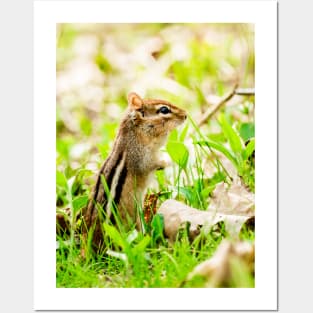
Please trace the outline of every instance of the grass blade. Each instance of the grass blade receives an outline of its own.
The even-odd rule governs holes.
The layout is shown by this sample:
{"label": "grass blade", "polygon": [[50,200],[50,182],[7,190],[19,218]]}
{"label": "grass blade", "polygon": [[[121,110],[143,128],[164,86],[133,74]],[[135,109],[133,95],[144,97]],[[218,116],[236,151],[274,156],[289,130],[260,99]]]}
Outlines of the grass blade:
{"label": "grass blade", "polygon": [[227,121],[224,115],[222,113],[219,118],[219,122],[222,128],[222,130],[228,141],[234,153],[236,153],[241,154],[243,149],[243,145],[242,145],[240,137]]}
{"label": "grass blade", "polygon": [[203,141],[199,141],[194,143],[201,145],[199,146],[206,146],[210,148],[212,148],[222,153],[237,167],[238,165],[238,163],[236,159],[228,149],[223,146],[224,145],[212,141],[207,140]]}

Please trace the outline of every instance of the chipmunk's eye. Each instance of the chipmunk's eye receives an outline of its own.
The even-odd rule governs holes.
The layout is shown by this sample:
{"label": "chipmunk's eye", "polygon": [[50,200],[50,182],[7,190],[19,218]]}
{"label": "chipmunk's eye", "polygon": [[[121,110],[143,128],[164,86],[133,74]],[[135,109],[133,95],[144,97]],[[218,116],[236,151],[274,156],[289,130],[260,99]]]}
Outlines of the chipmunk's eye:
{"label": "chipmunk's eye", "polygon": [[164,106],[162,106],[158,111],[158,113],[167,114],[171,112],[171,111],[168,107]]}

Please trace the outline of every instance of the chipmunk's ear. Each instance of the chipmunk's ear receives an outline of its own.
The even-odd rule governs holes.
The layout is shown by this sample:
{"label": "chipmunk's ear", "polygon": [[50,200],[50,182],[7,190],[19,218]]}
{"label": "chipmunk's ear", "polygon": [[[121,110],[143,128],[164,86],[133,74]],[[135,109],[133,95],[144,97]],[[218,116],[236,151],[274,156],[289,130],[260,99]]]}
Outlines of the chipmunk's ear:
{"label": "chipmunk's ear", "polygon": [[132,92],[128,94],[128,104],[131,109],[135,109],[136,110],[141,109],[143,105],[143,101],[141,97],[140,96],[133,92]]}

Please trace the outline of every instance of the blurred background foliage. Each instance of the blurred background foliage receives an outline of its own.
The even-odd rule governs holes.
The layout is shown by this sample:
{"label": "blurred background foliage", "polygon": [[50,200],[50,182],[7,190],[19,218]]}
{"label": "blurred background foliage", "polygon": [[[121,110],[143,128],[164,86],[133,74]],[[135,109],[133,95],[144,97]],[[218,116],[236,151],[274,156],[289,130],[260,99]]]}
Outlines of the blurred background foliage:
{"label": "blurred background foliage", "polygon": [[[206,235],[204,243],[201,235],[191,244],[187,233],[170,248],[164,240],[159,243],[157,238],[163,238],[163,223],[159,215],[154,215],[151,223],[147,222],[146,235],[120,234],[111,225],[105,225],[110,243],[117,235],[117,242],[121,242],[120,237],[137,239],[119,253],[105,255],[105,264],[99,255],[86,262],[80,258],[80,252],[76,246],[81,220],[75,218],[86,204],[98,170],[110,151],[119,124],[127,106],[127,94],[133,91],[144,97],[165,99],[187,110],[190,117],[182,128],[171,133],[163,151],[167,159],[171,158],[173,165],[163,171],[157,171],[155,184],[150,191],[156,199],[162,201],[168,198],[177,199],[197,209],[242,214],[243,209],[254,210],[254,93],[247,95],[234,95],[200,126],[201,119],[219,104],[238,84],[239,88],[254,88],[254,26],[249,24],[58,24],[56,31],[56,193],[57,219],[57,287],[121,286],[126,287],[179,287],[194,266],[212,256],[222,239],[227,235],[222,226]],[[254,275],[241,264],[233,287],[254,287]],[[254,229],[242,232],[240,239],[254,241]]]}
{"label": "blurred background foliage", "polygon": [[[103,160],[107,155],[113,142],[116,130],[127,104],[126,98],[129,91],[134,91],[143,97],[162,98],[186,109],[195,122],[200,120],[206,110],[215,105],[238,81],[241,88],[254,87],[254,24],[162,24],[58,24],[56,34],[57,38],[56,57],[56,76],[57,184],[57,205],[61,206],[68,202],[68,196],[62,187],[65,180],[73,178],[70,184],[73,197],[82,194],[90,188],[93,178]],[[234,96],[222,110],[229,124],[235,125],[243,141],[249,141],[254,135],[254,97],[246,97]],[[228,143],[222,131],[220,122],[214,117],[202,128],[207,137],[215,141]],[[159,176],[159,184],[165,182]]]}

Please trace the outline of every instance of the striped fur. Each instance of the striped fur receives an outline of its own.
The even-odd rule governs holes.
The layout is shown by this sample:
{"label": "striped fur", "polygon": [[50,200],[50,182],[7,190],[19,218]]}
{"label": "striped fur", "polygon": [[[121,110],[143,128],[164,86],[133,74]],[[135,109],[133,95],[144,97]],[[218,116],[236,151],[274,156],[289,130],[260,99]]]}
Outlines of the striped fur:
{"label": "striped fur", "polygon": [[[115,223],[115,215],[112,211],[113,208],[117,208],[117,215],[125,227],[135,224],[140,229],[141,225],[137,209],[138,205],[142,205],[143,197],[145,193],[152,173],[156,170],[166,166],[165,162],[159,159],[158,153],[160,148],[166,141],[167,136],[170,131],[185,121],[187,115],[185,111],[164,100],[146,99],[141,99],[136,93],[131,93],[128,97],[129,106],[125,116],[121,122],[114,144],[112,151],[104,163],[100,170],[89,202],[83,213],[83,218],[85,226],[83,230],[85,238],[89,230],[94,227],[93,240],[94,246],[99,248],[103,240],[103,236],[101,224],[104,220]],[[159,109],[166,106],[169,111],[162,114]],[[103,183],[104,178],[110,193],[109,196]]]}

